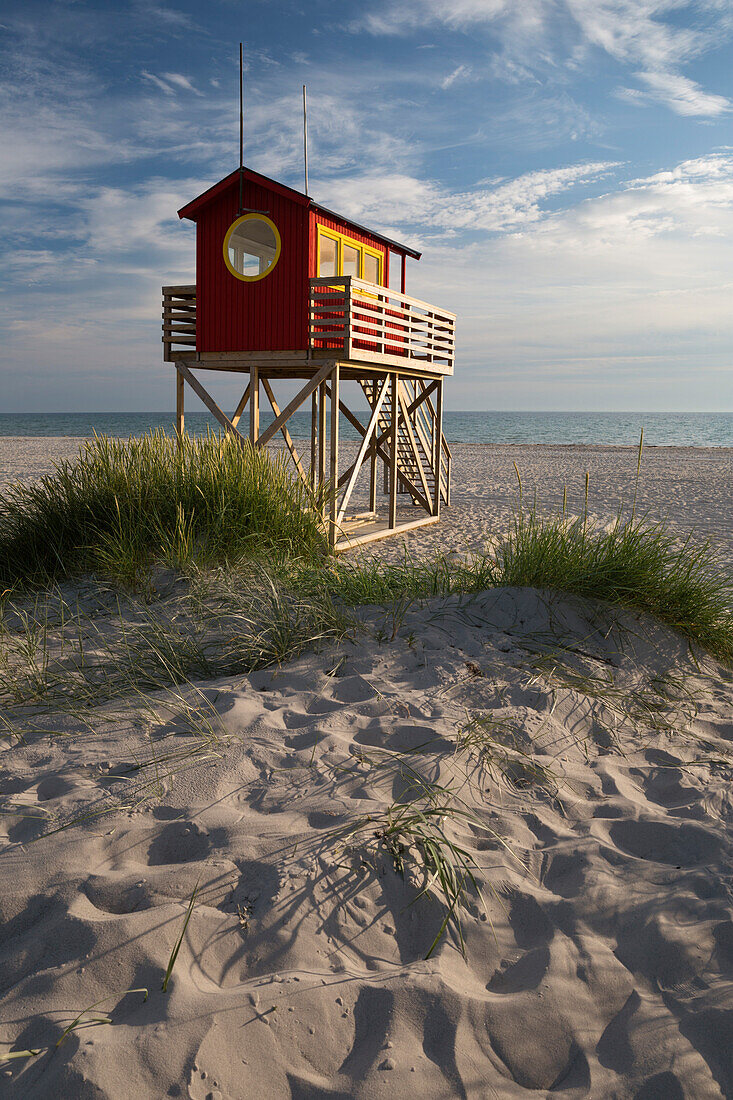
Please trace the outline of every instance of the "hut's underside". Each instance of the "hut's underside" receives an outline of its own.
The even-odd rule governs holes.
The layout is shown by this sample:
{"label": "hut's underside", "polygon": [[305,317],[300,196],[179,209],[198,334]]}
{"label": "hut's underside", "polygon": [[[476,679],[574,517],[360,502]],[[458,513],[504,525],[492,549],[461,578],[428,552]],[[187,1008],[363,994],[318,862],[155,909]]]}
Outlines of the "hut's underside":
{"label": "hut's underside", "polygon": [[[177,431],[185,431],[184,405],[186,385],[192,389],[223,428],[244,444],[246,438],[255,446],[265,446],[281,435],[299,477],[320,504],[330,543],[337,552],[439,521],[441,503],[450,504],[450,452],[442,435],[442,418],[444,371],[435,363],[429,371],[394,357],[381,356],[382,363],[335,359],[322,352],[245,354],[183,352],[171,349],[169,356],[177,371]],[[247,375],[243,395],[231,416],[224,413],[194,371],[201,369]],[[310,410],[310,440],[305,449],[291,437],[289,424],[294,413]],[[369,407],[361,416],[345,401],[342,382],[356,381]],[[303,382],[295,396],[281,407],[274,388],[284,382]],[[344,446],[339,437],[339,412],[355,430],[359,439]],[[265,430],[260,429],[260,407],[269,408],[276,419]],[[379,495],[387,498],[383,514],[377,509]],[[355,511],[357,482],[361,511]]]}

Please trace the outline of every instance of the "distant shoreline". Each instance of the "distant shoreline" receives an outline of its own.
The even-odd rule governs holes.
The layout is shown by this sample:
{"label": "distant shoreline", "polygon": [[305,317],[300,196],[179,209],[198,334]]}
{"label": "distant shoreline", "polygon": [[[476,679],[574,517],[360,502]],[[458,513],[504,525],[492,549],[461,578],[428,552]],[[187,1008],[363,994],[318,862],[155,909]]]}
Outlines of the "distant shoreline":
{"label": "distant shoreline", "polygon": [[[639,446],[638,442],[625,444],[617,443],[567,443],[542,441],[532,442],[454,441],[446,437],[451,449],[459,448],[468,449],[473,448],[522,449],[526,448],[559,449],[570,451],[581,451],[636,452]],[[4,441],[17,443],[47,441],[57,443],[61,441],[70,445],[82,443],[93,438],[93,434],[81,435],[63,435],[31,434],[13,435],[0,433],[0,444]],[[659,451],[663,450],[704,452],[708,450],[717,454],[728,452],[733,453],[733,444],[707,444],[703,445],[687,444],[649,443],[644,439],[644,451],[652,450]],[[293,442],[302,445],[310,445],[310,438],[293,435]],[[128,439],[127,435],[111,435],[111,438]],[[111,433],[98,433],[108,435]]]}

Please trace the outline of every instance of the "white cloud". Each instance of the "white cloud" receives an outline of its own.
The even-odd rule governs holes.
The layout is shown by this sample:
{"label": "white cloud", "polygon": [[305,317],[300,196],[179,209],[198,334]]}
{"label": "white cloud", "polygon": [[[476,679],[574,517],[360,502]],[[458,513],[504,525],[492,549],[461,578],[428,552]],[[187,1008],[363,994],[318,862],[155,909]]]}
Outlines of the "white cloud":
{"label": "white cloud", "polygon": [[170,84],[181,89],[192,92],[197,95],[203,95],[193,85],[187,77],[179,73],[168,72],[163,74],[164,79]]}
{"label": "white cloud", "polygon": [[[577,70],[586,61],[592,48],[599,49],[621,64],[639,70],[638,76],[648,87],[648,98],[662,103],[681,115],[715,117],[732,107],[724,96],[707,91],[678,72],[679,67],[719,45],[733,32],[733,11],[728,3],[717,0],[522,0],[522,4],[503,0],[457,0],[449,5],[442,0],[410,0],[396,5],[390,2],[368,12],[358,26],[373,34],[405,34],[425,25],[440,25],[463,31],[484,26],[494,37],[487,53],[486,72],[511,83],[531,78],[532,70],[550,70],[559,63]],[[621,97],[643,102],[633,89],[623,89]],[[682,10],[689,14],[689,24],[684,26],[678,17]]]}
{"label": "white cloud", "polygon": [[581,30],[586,42],[598,47],[621,62],[635,64],[641,63],[647,68],[661,70],[683,63],[708,49],[713,43],[712,32],[698,27],[693,28],[663,21],[666,15],[695,7],[696,24],[705,13],[719,14],[719,7],[715,0],[691,4],[689,0],[567,0],[567,8]]}
{"label": "white cloud", "polygon": [[[544,216],[518,231],[458,245],[434,240],[420,264],[411,268],[411,293],[454,309],[459,316],[458,392],[470,393],[477,407],[508,406],[521,395],[523,407],[619,407],[619,402],[649,408],[730,408],[733,404],[730,377],[733,319],[730,304],[733,293],[733,155],[713,154],[691,160]],[[456,396],[452,407],[463,407]]]}
{"label": "white cloud", "polygon": [[680,74],[666,72],[642,72],[637,75],[649,88],[649,97],[663,103],[676,113],[683,116],[697,116],[714,117],[731,110],[733,103],[723,96],[706,92],[695,82]]}
{"label": "white cloud", "polygon": [[453,85],[458,80],[468,78],[473,70],[470,65],[462,64],[458,66],[440,82],[441,88],[446,89]]}
{"label": "white cloud", "polygon": [[165,93],[171,95],[173,94],[173,89],[170,84],[154,74],[152,74],[145,70],[142,70],[141,75],[144,79],[152,83]]}
{"label": "white cloud", "polygon": [[168,95],[173,95],[178,90],[188,91],[198,96],[203,94],[196,89],[188,78],[184,75],[179,73],[169,72],[158,75],[143,70],[140,75],[146,80],[152,83]]}
{"label": "white cloud", "polygon": [[386,220],[418,227],[420,232],[437,231],[441,236],[458,234],[463,231],[504,232],[521,228],[542,219],[541,204],[550,197],[561,194],[576,185],[598,180],[614,167],[614,162],[594,162],[528,173],[515,179],[462,192],[452,192],[436,184],[398,173],[376,173],[340,178],[332,183],[316,181],[325,205],[338,203],[340,211],[358,220],[384,225]]}

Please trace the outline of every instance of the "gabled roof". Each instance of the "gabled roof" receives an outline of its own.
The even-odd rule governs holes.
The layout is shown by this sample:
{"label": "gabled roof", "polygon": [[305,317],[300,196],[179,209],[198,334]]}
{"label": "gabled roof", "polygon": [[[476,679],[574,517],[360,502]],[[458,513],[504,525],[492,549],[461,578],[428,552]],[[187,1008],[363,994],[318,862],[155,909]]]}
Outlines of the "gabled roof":
{"label": "gabled roof", "polygon": [[[422,254],[408,246],[387,237],[323,206],[300,192],[245,167],[244,172],[245,180],[265,187],[296,203],[337,219],[359,232],[370,236],[391,248],[419,260]],[[192,200],[177,212],[180,219],[186,218],[196,221],[200,211],[239,180],[239,169],[236,170]]]}

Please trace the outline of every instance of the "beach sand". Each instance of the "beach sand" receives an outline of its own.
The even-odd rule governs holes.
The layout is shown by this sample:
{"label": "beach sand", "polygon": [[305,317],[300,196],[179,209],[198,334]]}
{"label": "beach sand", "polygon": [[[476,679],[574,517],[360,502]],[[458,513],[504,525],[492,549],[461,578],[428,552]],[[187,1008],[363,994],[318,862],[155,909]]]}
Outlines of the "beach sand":
{"label": "beach sand", "polygon": [[[18,615],[6,614],[5,737],[0,759],[0,919],[0,1049],[39,1053],[0,1065],[0,1096],[219,1100],[411,1097],[719,1098],[733,1095],[733,757],[733,673],[648,619],[559,595],[512,588],[363,613],[361,629],[274,669],[199,679],[176,689],[125,690],[125,659],[196,634],[190,610],[176,588],[149,605],[81,585],[66,592],[79,618],[41,607],[41,626],[29,633]],[[593,513],[601,520],[634,488],[635,452],[616,448],[456,447],[453,509],[439,525],[408,541],[415,550],[475,548],[511,515],[515,460],[530,496],[536,483],[543,507],[556,503],[566,479],[576,508],[589,468]],[[712,538],[730,556],[730,451],[659,448],[645,454],[641,507]],[[474,877],[459,907],[464,951],[453,921],[440,937],[446,902],[405,832],[387,839],[407,803],[463,852]],[[13,477],[38,477],[51,446],[58,459],[74,442],[0,441],[1,466]],[[185,933],[166,993],[160,983],[183,927]],[[54,1045],[83,1009],[96,1004],[61,1045]],[[222,627],[227,640],[240,628],[234,612]],[[46,706],[29,704],[44,689]]]}

